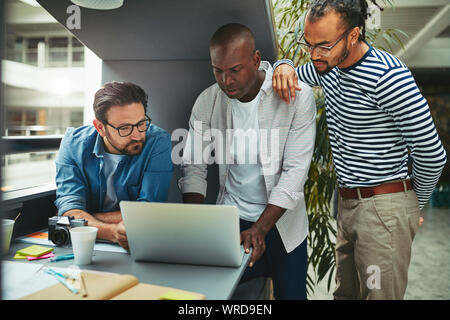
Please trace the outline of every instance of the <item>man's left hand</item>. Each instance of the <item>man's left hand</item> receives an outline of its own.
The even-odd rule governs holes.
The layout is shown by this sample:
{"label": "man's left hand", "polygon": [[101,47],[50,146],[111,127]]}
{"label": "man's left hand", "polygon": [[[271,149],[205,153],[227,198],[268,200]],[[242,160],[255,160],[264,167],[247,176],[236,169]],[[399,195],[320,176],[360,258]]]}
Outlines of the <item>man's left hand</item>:
{"label": "man's left hand", "polygon": [[253,267],[254,263],[262,256],[264,252],[266,247],[264,238],[265,240],[266,233],[260,228],[254,225],[252,227],[246,230],[241,232],[240,236],[240,240],[241,244],[243,244],[245,252],[248,253],[250,252],[250,248],[253,248],[252,256],[251,256],[249,264],[250,267]]}

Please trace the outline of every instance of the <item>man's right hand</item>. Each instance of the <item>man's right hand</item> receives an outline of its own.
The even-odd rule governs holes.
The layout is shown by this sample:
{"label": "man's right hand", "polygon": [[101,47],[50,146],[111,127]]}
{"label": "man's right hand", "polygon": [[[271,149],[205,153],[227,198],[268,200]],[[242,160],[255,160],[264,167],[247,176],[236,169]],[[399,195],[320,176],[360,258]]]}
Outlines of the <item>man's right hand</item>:
{"label": "man's right hand", "polygon": [[272,84],[274,90],[280,97],[284,101],[288,104],[290,104],[290,100],[289,97],[291,97],[292,103],[295,99],[296,94],[295,92],[296,90],[300,91],[302,89],[298,85],[298,78],[294,68],[287,64],[284,63],[277,66],[273,73]]}

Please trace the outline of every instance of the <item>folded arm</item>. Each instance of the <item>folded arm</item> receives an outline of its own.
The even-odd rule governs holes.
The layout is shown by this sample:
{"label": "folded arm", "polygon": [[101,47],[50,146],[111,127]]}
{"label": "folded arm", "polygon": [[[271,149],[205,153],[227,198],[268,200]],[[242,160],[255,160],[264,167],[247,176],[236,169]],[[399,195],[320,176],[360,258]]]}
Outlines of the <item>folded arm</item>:
{"label": "folded arm", "polygon": [[77,219],[84,219],[88,221],[88,225],[98,228],[97,238],[99,239],[108,240],[117,243],[126,249],[128,248],[128,243],[124,225],[122,219],[120,211],[106,212],[104,213],[90,214],[83,210],[77,209],[73,209],[65,212],[62,216],[72,216]]}

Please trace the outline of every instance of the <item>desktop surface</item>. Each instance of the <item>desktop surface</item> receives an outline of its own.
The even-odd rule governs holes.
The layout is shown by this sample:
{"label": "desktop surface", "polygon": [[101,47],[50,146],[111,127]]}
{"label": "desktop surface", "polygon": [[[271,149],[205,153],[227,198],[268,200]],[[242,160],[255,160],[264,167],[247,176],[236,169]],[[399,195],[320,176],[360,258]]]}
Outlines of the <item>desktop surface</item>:
{"label": "desktop surface", "polygon": [[[200,293],[205,295],[207,300],[223,300],[230,299],[249,261],[251,254],[245,254],[241,267],[222,267],[178,264],[145,262],[135,262],[128,253],[123,253],[109,252],[94,250],[94,254],[91,265],[79,266],[83,270],[91,270],[134,275],[140,282],[151,284],[175,288]],[[4,260],[15,261],[19,261],[13,259],[15,252],[30,245],[22,242],[13,241],[8,254],[4,256]],[[62,268],[75,264],[73,260],[66,260],[47,264],[51,266]],[[72,253],[72,248],[54,247],[54,252],[56,256]],[[31,263],[43,264],[47,263],[44,259],[34,261],[20,261],[20,263],[33,264]]]}

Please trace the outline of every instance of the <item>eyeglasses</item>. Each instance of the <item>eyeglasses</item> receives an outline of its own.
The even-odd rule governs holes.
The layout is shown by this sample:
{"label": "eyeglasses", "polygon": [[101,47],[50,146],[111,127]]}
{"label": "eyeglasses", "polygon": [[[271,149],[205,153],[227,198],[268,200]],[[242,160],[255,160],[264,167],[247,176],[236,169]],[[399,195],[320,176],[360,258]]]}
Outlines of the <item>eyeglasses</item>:
{"label": "eyeglasses", "polygon": [[128,124],[120,126],[121,127],[116,127],[112,125],[105,120],[103,122],[108,125],[117,130],[119,135],[119,136],[124,137],[130,136],[133,131],[134,127],[136,127],[139,132],[145,132],[148,128],[149,127],[151,122],[151,118],[149,118],[146,114],[146,119],[141,121],[136,124]]}
{"label": "eyeglasses", "polygon": [[347,30],[330,46],[325,46],[321,45],[313,46],[309,44],[304,41],[304,31],[297,42],[301,47],[301,48],[304,52],[308,54],[312,54],[313,50],[316,50],[316,53],[323,57],[328,57],[330,54],[332,49],[354,28],[351,28]]}

